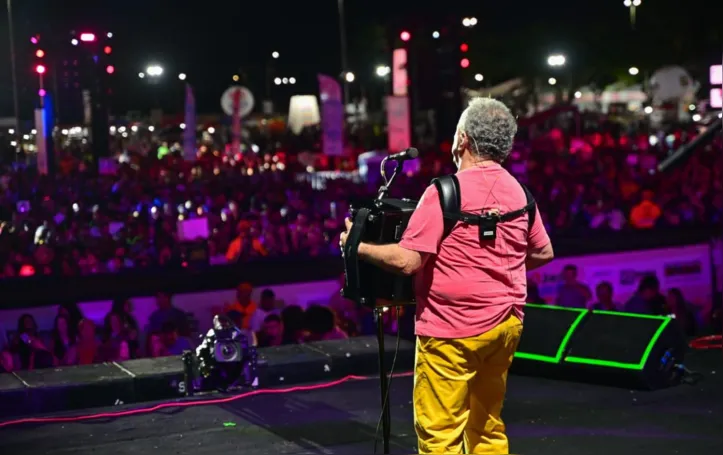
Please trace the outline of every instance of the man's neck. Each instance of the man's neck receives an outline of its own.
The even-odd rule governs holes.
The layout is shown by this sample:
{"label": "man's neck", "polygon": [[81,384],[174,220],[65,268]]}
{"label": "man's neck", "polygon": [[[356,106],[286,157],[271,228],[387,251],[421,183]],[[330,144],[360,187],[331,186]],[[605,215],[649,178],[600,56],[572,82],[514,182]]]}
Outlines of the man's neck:
{"label": "man's neck", "polygon": [[495,164],[495,162],[491,160],[477,157],[475,157],[470,153],[465,153],[461,161],[458,171],[459,172],[469,169],[481,167],[485,167],[490,166]]}

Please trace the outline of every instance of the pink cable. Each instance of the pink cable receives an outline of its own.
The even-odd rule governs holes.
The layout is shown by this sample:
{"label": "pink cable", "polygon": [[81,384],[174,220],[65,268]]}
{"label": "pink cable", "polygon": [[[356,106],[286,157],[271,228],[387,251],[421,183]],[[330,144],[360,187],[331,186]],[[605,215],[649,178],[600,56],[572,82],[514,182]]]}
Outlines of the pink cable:
{"label": "pink cable", "polygon": [[[121,411],[65,417],[53,417],[23,418],[4,422],[0,422],[0,428],[29,423],[52,423],[77,422],[102,418],[113,418],[129,416],[154,412],[168,408],[187,407],[194,406],[222,404],[257,395],[268,394],[279,394],[324,389],[333,387],[354,380],[362,380],[377,379],[373,377],[350,375],[341,379],[325,383],[305,386],[298,386],[282,389],[260,389],[225,398],[205,400],[197,400],[193,401],[164,403],[148,408],[144,408]],[[406,373],[394,374],[394,377],[403,377],[410,376],[414,373]]]}

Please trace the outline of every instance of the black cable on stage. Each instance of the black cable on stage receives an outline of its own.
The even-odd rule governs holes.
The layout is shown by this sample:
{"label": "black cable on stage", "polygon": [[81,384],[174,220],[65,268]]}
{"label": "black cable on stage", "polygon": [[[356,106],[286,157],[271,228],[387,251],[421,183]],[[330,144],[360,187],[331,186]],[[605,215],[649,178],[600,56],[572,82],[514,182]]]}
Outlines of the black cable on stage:
{"label": "black cable on stage", "polygon": [[[386,408],[388,403],[393,377],[394,370],[400,346],[401,333],[400,326],[399,309],[402,307],[396,306],[396,317],[397,333],[395,351],[388,377],[387,390],[382,404],[382,408],[375,432],[373,454],[376,455],[379,436],[379,433],[384,415],[384,411]],[[390,420],[391,418],[391,412],[390,414]]]}

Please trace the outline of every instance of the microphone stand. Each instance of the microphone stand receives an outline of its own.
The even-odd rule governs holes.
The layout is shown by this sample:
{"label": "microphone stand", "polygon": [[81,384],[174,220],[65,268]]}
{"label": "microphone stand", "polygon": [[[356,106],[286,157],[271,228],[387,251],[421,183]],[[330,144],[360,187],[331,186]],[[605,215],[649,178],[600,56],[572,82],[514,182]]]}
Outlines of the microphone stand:
{"label": "microphone stand", "polygon": [[381,162],[381,166],[380,172],[384,180],[384,184],[379,188],[378,192],[377,201],[379,201],[386,197],[390,187],[402,165],[402,160],[395,160],[395,167],[391,177],[387,180],[385,166],[389,158],[385,157]]}

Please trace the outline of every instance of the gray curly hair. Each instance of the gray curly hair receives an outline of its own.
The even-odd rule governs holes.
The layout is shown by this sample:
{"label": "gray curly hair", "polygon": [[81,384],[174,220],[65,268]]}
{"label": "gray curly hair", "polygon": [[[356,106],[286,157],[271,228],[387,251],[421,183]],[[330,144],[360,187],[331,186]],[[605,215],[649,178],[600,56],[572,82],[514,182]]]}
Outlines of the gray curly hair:
{"label": "gray curly hair", "polygon": [[500,163],[504,162],[510,153],[517,130],[516,120],[508,108],[500,101],[490,98],[477,97],[472,99],[460,118],[458,125],[458,130],[465,132],[469,138],[471,151],[482,158],[489,159]]}

